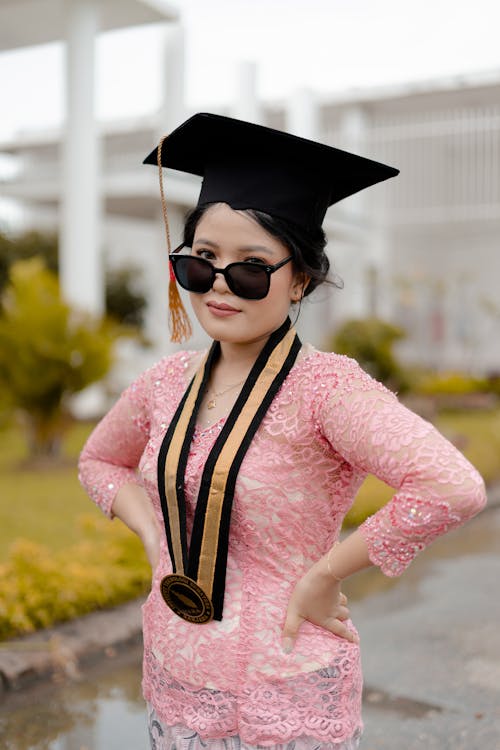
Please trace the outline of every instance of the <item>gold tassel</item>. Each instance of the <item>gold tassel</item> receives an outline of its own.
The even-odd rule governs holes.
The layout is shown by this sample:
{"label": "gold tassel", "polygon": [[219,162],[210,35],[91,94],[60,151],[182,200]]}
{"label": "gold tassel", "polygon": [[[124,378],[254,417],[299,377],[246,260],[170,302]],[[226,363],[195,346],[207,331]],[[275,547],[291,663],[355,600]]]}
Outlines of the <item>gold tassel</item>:
{"label": "gold tassel", "polygon": [[[192,327],[188,315],[181,299],[172,265],[169,259],[169,289],[168,293],[169,305],[169,316],[168,323],[172,343],[181,343],[188,340],[192,334]],[[161,158],[163,143],[168,136],[164,136],[160,141],[157,151],[157,160],[159,172],[159,176],[161,203],[166,235],[167,249],[169,256],[171,252],[171,245],[166,201],[164,193],[163,178]]]}
{"label": "gold tassel", "polygon": [[188,316],[182,301],[173,271],[172,265],[170,262],[170,275],[168,295],[169,303],[169,328],[171,335],[171,341],[174,343],[181,343],[188,340],[192,334],[192,327]]}

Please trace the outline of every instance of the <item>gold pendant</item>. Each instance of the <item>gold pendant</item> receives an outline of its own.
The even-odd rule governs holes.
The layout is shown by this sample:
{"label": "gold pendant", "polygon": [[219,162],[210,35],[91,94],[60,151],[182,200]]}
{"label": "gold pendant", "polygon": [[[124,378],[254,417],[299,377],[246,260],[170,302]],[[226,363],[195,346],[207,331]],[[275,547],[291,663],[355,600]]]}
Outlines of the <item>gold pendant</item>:
{"label": "gold pendant", "polygon": [[162,579],[160,586],[162,596],[167,605],[181,618],[189,622],[196,623],[204,623],[212,620],[214,615],[212,602],[198,584],[190,578],[183,575],[175,574],[169,574]]}
{"label": "gold pendant", "polygon": [[215,408],[216,404],[216,403],[215,399],[212,399],[208,401],[207,405],[207,409],[211,410],[211,409]]}

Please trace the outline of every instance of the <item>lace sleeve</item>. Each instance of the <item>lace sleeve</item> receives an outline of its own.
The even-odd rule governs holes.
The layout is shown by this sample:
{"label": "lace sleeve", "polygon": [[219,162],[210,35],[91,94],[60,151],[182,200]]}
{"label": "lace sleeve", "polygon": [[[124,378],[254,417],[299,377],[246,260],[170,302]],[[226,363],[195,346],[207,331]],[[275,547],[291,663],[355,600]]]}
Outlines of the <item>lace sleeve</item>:
{"label": "lace sleeve", "polygon": [[81,453],[79,463],[79,480],[91,498],[109,517],[113,517],[112,510],[112,503],[119,489],[126,483],[137,482],[136,469],[149,437],[150,423],[150,400],[151,384],[157,365],[144,373],[125,390],[117,402],[98,424],[88,439]]}
{"label": "lace sleeve", "polygon": [[373,474],[397,490],[390,502],[361,525],[360,530],[368,546],[370,558],[388,576],[400,575],[417,553],[439,536],[460,525],[477,513],[486,503],[484,483],[477,471],[458,450],[430,424],[403,406],[392,393],[362,370],[353,360],[341,357],[337,368],[335,393],[323,396],[319,417],[323,433],[337,453],[360,472]]}

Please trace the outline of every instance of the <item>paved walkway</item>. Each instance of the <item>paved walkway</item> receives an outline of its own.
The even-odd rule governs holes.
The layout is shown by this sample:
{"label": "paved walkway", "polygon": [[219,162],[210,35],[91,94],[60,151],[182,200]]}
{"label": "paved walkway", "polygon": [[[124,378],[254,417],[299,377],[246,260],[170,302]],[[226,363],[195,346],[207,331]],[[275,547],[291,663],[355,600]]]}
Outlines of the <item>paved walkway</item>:
{"label": "paved walkway", "polygon": [[[362,750],[500,750],[500,543],[500,508],[489,510],[469,525],[437,543],[434,554],[422,555],[405,574],[406,582],[351,605],[361,636],[365,682],[365,734]],[[463,546],[463,554],[456,556],[457,548]]]}
{"label": "paved walkway", "polygon": [[[349,582],[348,593],[353,616],[361,633],[365,682],[365,737],[362,744],[364,750],[500,750],[500,544],[500,492],[492,493],[490,508],[469,524],[442,539],[416,560],[400,580],[387,579],[375,570],[366,571]],[[87,664],[126,649],[140,641],[140,602],[133,602],[114,611],[97,613],[46,632],[0,645],[0,690],[9,693],[57,674],[75,676]]]}

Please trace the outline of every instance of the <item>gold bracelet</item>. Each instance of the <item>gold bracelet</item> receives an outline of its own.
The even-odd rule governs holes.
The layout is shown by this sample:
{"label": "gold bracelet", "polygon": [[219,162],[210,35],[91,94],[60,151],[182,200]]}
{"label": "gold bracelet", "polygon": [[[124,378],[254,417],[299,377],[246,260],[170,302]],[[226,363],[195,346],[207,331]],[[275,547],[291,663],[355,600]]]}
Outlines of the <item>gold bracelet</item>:
{"label": "gold bracelet", "polygon": [[341,543],[337,541],[334,544],[329,551],[327,555],[327,567],[329,575],[333,578],[336,582],[341,583],[343,579],[337,576],[332,572],[330,564],[330,555],[333,550]]}

